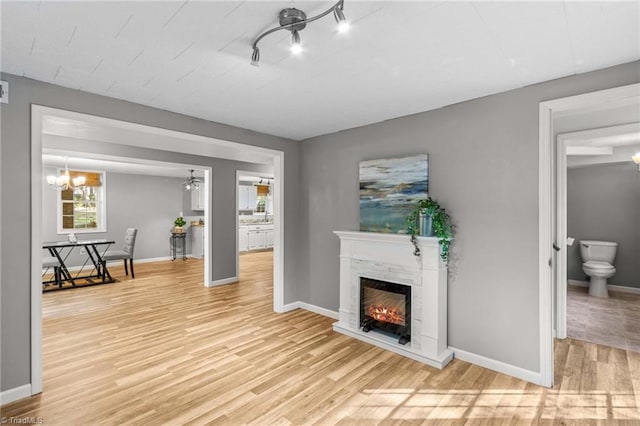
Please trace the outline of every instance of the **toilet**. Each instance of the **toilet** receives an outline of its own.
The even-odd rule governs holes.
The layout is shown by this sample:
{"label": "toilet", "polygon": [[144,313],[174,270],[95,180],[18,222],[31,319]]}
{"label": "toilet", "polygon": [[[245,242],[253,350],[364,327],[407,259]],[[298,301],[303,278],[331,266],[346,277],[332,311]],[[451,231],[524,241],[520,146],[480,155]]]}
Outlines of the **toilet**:
{"label": "toilet", "polygon": [[615,275],[616,270],[612,264],[615,258],[618,244],[614,242],[587,240],[580,241],[580,252],[583,263],[582,268],[585,274],[590,277],[589,296],[608,298],[607,279]]}

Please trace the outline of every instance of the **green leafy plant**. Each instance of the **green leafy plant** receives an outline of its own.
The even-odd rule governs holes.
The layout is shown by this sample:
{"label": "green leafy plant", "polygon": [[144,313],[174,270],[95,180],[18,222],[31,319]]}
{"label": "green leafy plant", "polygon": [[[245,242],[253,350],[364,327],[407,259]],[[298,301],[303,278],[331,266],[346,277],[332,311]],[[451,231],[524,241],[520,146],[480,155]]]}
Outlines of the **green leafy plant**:
{"label": "green leafy plant", "polygon": [[185,225],[186,223],[186,222],[183,217],[180,216],[175,219],[174,224],[177,227],[181,227]]}
{"label": "green leafy plant", "polygon": [[454,232],[454,227],[451,218],[444,208],[436,201],[430,198],[418,200],[412,211],[406,219],[406,232],[411,236],[411,240],[415,248],[414,253],[415,257],[420,255],[420,249],[417,243],[416,237],[419,232],[420,214],[431,216],[433,235],[438,238],[440,249],[440,254],[443,261],[448,263],[451,242]]}

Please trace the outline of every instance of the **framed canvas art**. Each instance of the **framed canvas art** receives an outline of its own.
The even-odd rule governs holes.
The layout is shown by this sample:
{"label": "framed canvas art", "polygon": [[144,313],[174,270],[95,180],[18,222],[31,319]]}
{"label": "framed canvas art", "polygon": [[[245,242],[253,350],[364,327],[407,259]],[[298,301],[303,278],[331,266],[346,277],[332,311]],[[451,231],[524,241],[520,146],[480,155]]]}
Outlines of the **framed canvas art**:
{"label": "framed canvas art", "polygon": [[418,199],[428,198],[428,154],[422,154],[414,156],[364,161],[360,162],[360,231],[388,233],[405,233],[405,221]]}

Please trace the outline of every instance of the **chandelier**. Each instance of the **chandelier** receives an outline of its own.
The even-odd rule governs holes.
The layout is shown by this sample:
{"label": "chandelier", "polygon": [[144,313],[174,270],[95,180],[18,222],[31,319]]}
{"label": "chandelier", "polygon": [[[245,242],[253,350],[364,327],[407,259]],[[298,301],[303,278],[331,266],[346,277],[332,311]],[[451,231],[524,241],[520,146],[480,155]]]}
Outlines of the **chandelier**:
{"label": "chandelier", "polygon": [[185,191],[197,190],[199,188],[199,184],[203,181],[199,178],[193,176],[194,171],[192,168],[188,171],[190,172],[190,176],[183,181],[183,187]]}
{"label": "chandelier", "polygon": [[263,37],[280,30],[289,30],[291,33],[291,53],[298,54],[302,52],[302,48],[299,31],[303,30],[308,24],[321,18],[333,12],[334,17],[338,25],[338,31],[342,33],[348,31],[350,24],[346,19],[343,12],[343,4],[344,0],[340,0],[327,10],[311,18],[307,18],[305,12],[295,8],[287,8],[280,11],[279,16],[279,26],[268,30],[259,35],[252,44],[253,51],[250,65],[259,66],[260,56],[260,51],[258,47],[258,43]]}
{"label": "chandelier", "polygon": [[70,173],[68,167],[67,159],[65,156],[65,167],[64,172],[60,175],[48,175],[46,179],[48,184],[51,189],[55,190],[59,190],[63,191],[75,188],[80,188],[84,186],[86,182],[86,176],[77,176],[73,178],[70,177]]}

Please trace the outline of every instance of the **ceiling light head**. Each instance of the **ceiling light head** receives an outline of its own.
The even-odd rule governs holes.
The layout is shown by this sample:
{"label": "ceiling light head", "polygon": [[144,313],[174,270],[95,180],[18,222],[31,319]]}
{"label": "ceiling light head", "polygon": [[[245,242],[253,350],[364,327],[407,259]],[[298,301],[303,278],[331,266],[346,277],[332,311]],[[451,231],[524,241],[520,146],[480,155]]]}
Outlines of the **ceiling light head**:
{"label": "ceiling light head", "polygon": [[635,155],[632,156],[632,159],[638,166],[640,172],[640,151],[638,152],[636,152]]}
{"label": "ceiling light head", "polygon": [[74,188],[76,188],[84,186],[86,182],[86,176],[77,176],[72,179],[72,180]]}
{"label": "ceiling light head", "polygon": [[302,52],[302,47],[300,42],[300,38],[299,34],[297,30],[293,30],[292,33],[292,37],[291,52],[294,54],[298,54]]}
{"label": "ceiling light head", "polygon": [[348,31],[350,27],[350,23],[347,21],[341,8],[342,7],[336,7],[334,10],[334,17],[338,25],[338,32],[343,33]]}
{"label": "ceiling light head", "polygon": [[254,46],[251,61],[251,65],[258,67],[259,66],[260,56],[260,52],[258,48]]}

